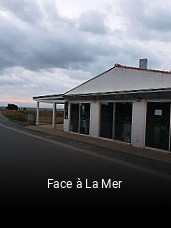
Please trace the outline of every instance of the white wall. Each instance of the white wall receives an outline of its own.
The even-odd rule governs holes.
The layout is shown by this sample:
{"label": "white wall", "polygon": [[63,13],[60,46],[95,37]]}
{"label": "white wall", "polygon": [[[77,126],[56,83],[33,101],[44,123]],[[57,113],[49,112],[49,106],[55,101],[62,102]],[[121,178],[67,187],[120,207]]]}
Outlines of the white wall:
{"label": "white wall", "polygon": [[99,102],[95,101],[96,102],[91,102],[90,117],[90,130],[89,132],[91,137],[93,137],[98,138],[99,136],[99,132],[100,116],[100,107]]}
{"label": "white wall", "polygon": [[171,74],[167,74],[156,72],[145,71],[143,70],[129,69],[117,67],[116,67],[100,75],[85,83],[66,93],[66,95],[73,94],[78,94],[95,93],[99,92],[100,93],[105,92],[124,91],[137,90],[146,89],[171,88]]}
{"label": "white wall", "polygon": [[69,123],[68,119],[64,119],[63,130],[67,132],[69,131]]}
{"label": "white wall", "polygon": [[[132,119],[132,145],[139,147],[144,147],[145,141],[145,136],[146,116],[146,101],[141,100],[143,101],[139,102],[135,101],[133,103]],[[98,138],[99,137],[100,117],[100,102],[98,101],[91,101],[90,110],[90,124],[89,135],[92,137]],[[69,124],[70,122],[70,102],[68,102],[68,117],[67,121],[65,118],[64,123],[64,131],[69,132],[70,130]],[[71,101],[74,103],[81,103],[84,101]]]}
{"label": "white wall", "polygon": [[[95,101],[82,101],[78,100],[80,101],[72,101],[71,103],[81,103],[85,102],[86,103],[90,103],[90,125],[89,134],[91,137],[95,137],[98,138],[99,136],[99,127],[100,111],[100,107],[99,102]],[[70,125],[69,127],[70,122],[70,102],[68,102],[68,119],[64,119],[64,123],[63,128],[64,131],[69,132],[70,130]]]}
{"label": "white wall", "polygon": [[133,108],[132,131],[132,145],[135,146],[140,147],[144,147],[145,141],[145,136],[146,118],[146,101],[143,101],[139,102],[135,101],[134,103],[133,101]]}

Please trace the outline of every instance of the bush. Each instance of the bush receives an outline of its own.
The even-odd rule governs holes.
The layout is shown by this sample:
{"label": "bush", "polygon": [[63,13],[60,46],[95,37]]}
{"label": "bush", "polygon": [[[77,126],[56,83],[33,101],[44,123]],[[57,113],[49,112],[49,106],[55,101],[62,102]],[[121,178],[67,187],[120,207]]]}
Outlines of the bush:
{"label": "bush", "polygon": [[18,106],[14,104],[8,104],[8,107],[7,105],[6,109],[11,110],[18,110]]}

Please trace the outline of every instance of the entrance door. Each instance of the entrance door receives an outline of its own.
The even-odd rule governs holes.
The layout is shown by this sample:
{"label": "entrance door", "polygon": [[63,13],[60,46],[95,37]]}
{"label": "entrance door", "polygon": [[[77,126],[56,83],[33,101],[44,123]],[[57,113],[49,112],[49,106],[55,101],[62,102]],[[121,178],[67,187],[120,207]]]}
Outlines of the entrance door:
{"label": "entrance door", "polygon": [[132,103],[116,103],[116,107],[115,122],[115,139],[119,140],[124,142],[131,143],[131,139],[132,125]]}
{"label": "entrance door", "polygon": [[101,104],[101,113],[100,130],[100,137],[109,138],[113,139],[112,138],[112,134],[113,120],[113,103],[107,103],[105,104]]}
{"label": "entrance door", "polygon": [[70,131],[74,132],[78,132],[79,118],[79,104],[71,104],[70,117]]}
{"label": "entrance door", "polygon": [[151,102],[147,104],[147,110],[146,129],[146,146],[156,148],[167,150],[169,149],[169,138],[170,118],[170,103],[156,102]]}
{"label": "entrance door", "polygon": [[81,105],[80,108],[80,132],[81,134],[85,134],[89,135],[89,130],[90,114],[90,103],[85,103]]}

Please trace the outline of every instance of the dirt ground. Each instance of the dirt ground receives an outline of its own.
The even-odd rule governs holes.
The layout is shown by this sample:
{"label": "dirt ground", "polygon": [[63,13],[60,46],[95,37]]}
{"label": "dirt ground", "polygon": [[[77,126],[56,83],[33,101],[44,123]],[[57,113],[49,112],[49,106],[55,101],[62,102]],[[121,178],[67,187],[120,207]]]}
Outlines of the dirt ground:
{"label": "dirt ground", "polygon": [[[6,110],[2,110],[2,114],[8,118],[9,120],[17,122],[17,121],[22,122],[27,122],[27,116],[30,114],[36,116],[36,111],[34,110],[10,110],[4,109]],[[48,110],[40,110],[39,113],[39,121],[43,123],[51,124],[52,122],[52,111]],[[58,124],[62,124],[63,122],[64,116],[64,112],[62,111],[58,111],[57,109],[56,116],[57,117],[56,119]]]}

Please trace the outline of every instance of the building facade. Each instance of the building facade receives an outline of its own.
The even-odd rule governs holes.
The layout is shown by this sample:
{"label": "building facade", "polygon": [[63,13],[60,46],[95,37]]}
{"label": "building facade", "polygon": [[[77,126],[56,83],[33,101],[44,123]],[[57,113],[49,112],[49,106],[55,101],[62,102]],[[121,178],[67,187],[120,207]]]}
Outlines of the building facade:
{"label": "building facade", "polygon": [[[130,144],[137,147],[145,147],[159,149],[165,151],[171,151],[171,72],[153,70],[147,69],[147,59],[141,59],[139,67],[140,68],[128,67],[117,64],[112,68],[105,72],[74,88],[60,96],[65,104],[64,125],[64,131],[78,134],[87,135],[91,137],[107,139]],[[52,96],[43,96],[33,98],[38,102],[44,102],[45,99],[50,100]],[[58,103],[58,98],[56,94],[56,100],[52,101]]]}

